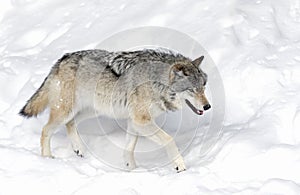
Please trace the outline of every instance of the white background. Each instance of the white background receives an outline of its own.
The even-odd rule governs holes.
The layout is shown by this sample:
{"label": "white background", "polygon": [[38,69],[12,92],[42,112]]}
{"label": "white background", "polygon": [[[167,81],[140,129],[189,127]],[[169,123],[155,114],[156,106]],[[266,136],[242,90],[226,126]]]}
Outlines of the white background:
{"label": "white background", "polygon": [[[141,1],[53,0],[49,1],[27,0],[0,1],[0,156],[0,194],[172,194],[300,194],[300,92],[300,0],[257,1],[243,0],[230,0],[224,1],[212,0],[198,1],[194,0],[180,1],[173,0],[161,1]],[[149,157],[146,165],[141,156],[136,158],[141,162],[137,171],[130,173],[114,169],[104,164],[88,153],[84,159],[79,158],[74,155],[63,128],[53,138],[53,152],[57,159],[45,159],[40,156],[39,138],[42,126],[47,122],[47,110],[36,119],[27,120],[17,115],[18,111],[40,85],[54,63],[65,52],[94,48],[102,41],[113,34],[124,30],[142,26],[158,26],[172,28],[187,34],[199,42],[208,52],[220,71],[225,89],[226,99],[226,116],[220,139],[215,145],[215,149],[205,156],[198,153],[210,140],[203,140],[197,145],[198,136],[185,156],[188,171],[178,174],[168,166],[149,171],[148,166],[155,162],[156,156]],[[99,136],[85,134],[90,145],[94,145],[97,150],[110,152]],[[112,131],[111,136],[123,144],[124,132]],[[156,146],[142,139],[137,148]],[[185,139],[179,137],[178,142],[180,147]],[[113,158],[117,163],[122,161],[121,154],[119,159]],[[186,110],[186,114],[194,117],[192,112]],[[166,121],[171,128],[172,121]],[[208,119],[203,116],[204,123]],[[88,127],[93,127],[90,122]]]}

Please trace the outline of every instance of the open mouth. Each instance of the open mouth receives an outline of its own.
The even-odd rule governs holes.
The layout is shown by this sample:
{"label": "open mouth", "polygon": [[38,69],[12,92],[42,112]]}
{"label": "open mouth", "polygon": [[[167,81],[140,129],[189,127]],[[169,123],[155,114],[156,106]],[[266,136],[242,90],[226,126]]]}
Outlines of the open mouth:
{"label": "open mouth", "polygon": [[193,112],[199,115],[203,115],[204,111],[202,110],[200,110],[194,107],[193,105],[189,100],[185,99],[186,104],[191,108]]}

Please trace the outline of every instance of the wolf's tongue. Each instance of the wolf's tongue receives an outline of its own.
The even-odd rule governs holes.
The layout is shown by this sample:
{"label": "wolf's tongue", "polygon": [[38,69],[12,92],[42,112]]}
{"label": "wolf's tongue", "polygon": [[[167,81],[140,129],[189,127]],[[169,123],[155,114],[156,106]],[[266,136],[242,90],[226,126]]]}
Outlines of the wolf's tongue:
{"label": "wolf's tongue", "polygon": [[202,115],[203,113],[203,111],[198,109],[193,106],[193,105],[189,100],[185,99],[185,101],[187,104],[192,110],[194,112],[199,115]]}

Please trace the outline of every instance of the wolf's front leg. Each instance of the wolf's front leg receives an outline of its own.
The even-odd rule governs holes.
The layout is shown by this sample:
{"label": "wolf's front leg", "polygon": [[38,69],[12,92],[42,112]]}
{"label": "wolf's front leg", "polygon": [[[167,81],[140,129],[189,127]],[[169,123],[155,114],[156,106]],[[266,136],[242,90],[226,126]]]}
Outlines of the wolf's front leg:
{"label": "wolf's front leg", "polygon": [[136,163],[134,157],[134,150],[137,142],[138,136],[134,130],[133,132],[133,128],[130,121],[129,120],[128,125],[126,137],[126,143],[124,151],[124,161],[126,169],[131,170],[135,169],[136,167]]}
{"label": "wolf's front leg", "polygon": [[164,146],[168,155],[169,158],[177,172],[180,172],[186,170],[185,164],[183,158],[179,152],[178,148],[175,143],[174,139],[159,127],[152,121],[148,121],[148,122],[144,124],[140,124],[136,123],[134,124],[134,128],[138,130],[144,136],[160,145]]}

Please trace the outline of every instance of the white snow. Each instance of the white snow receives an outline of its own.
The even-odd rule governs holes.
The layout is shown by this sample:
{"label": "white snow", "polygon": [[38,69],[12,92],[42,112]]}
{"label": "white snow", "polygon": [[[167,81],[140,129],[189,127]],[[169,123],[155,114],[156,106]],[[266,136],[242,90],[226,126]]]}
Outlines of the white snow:
{"label": "white snow", "polygon": [[[194,0],[180,1],[172,0],[132,1],[118,0],[114,1],[54,0],[48,1],[26,0],[13,0],[0,2],[0,155],[0,194],[131,194],[300,194],[300,26],[300,0],[253,1],[249,0],[208,0],[198,1]],[[202,45],[218,68],[224,85],[225,95],[225,108],[226,114],[221,131],[209,131],[209,126],[213,125],[212,112],[218,113],[217,106],[212,102],[213,110],[200,117],[196,116],[187,108],[182,112],[170,113],[161,117],[158,122],[173,136],[184,153],[187,171],[178,174],[169,166],[159,166],[168,162],[164,150],[146,139],[139,139],[136,156],[138,167],[134,172],[128,172],[118,169],[122,164],[122,152],[121,148],[125,141],[125,134],[122,129],[126,126],[125,121],[113,121],[106,118],[86,121],[79,125],[80,133],[89,151],[84,158],[78,158],[73,152],[63,126],[54,136],[52,143],[55,159],[41,158],[39,141],[42,126],[46,123],[48,111],[43,112],[37,119],[24,119],[16,114],[39,86],[56,60],[65,52],[95,48],[112,35],[121,31],[142,26],[158,26],[176,30],[188,35]],[[200,126],[197,131],[191,131],[199,121]],[[101,124],[103,132],[97,130]],[[212,99],[215,94],[208,94]],[[167,35],[156,35],[163,37]]]}

